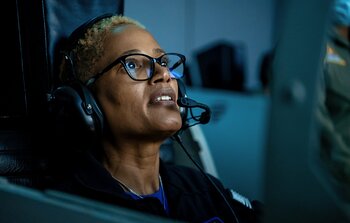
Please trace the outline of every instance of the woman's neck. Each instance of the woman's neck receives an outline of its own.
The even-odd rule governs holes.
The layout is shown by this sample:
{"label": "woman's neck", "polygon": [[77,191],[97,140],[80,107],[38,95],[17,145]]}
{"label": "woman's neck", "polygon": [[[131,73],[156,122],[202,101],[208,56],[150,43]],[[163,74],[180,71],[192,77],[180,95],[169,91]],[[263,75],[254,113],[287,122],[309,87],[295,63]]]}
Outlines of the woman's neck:
{"label": "woman's neck", "polygon": [[159,147],[153,147],[156,145],[148,145],[133,147],[127,146],[115,148],[116,147],[105,146],[105,156],[103,162],[103,164],[113,177],[137,193],[142,195],[146,194],[150,194],[156,192],[159,188]]}

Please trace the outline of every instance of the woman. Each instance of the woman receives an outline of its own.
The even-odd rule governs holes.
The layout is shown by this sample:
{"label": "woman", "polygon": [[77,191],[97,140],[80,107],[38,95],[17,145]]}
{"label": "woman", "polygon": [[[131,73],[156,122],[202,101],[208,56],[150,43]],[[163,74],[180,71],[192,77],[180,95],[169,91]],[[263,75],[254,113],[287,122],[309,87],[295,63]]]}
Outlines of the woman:
{"label": "woman", "polygon": [[100,110],[102,131],[96,134],[98,143],[93,149],[80,153],[69,173],[65,175],[55,189],[114,204],[173,219],[194,222],[258,222],[260,214],[248,201],[240,203],[233,195],[237,195],[224,188],[218,179],[191,168],[167,164],[160,159],[160,146],[168,138],[175,135],[181,129],[182,119],[177,101],[178,97],[178,79],[182,78],[185,59],[183,55],[175,53],[166,53],[150,33],[139,22],[127,17],[115,15],[103,15],[84,24],[72,34],[69,48],[61,67],[61,80],[77,82],[89,91],[96,102],[96,110]]}

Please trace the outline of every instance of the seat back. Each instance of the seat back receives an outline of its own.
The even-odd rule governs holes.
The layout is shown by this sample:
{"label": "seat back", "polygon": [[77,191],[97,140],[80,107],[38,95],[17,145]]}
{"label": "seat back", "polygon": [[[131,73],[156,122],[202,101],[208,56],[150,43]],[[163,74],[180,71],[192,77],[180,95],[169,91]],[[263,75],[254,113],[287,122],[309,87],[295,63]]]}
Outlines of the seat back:
{"label": "seat back", "polygon": [[16,56],[7,57],[6,64],[15,64],[12,68],[11,73],[0,75],[0,160],[0,175],[12,183],[38,188],[43,188],[51,179],[50,167],[48,162],[52,156],[53,148],[51,119],[49,109],[49,99],[58,82],[58,71],[59,49],[61,45],[74,29],[90,18],[105,13],[111,13],[124,14],[124,0],[50,0],[34,1],[19,0],[11,2],[9,24],[16,28],[6,36],[10,44],[11,54]]}

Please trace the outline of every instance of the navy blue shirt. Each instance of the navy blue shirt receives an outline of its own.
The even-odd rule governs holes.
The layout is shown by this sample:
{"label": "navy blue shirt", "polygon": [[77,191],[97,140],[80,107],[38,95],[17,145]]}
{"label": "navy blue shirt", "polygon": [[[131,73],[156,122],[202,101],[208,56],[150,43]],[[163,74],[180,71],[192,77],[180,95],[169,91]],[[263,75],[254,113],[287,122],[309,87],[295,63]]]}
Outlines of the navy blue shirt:
{"label": "navy blue shirt", "polygon": [[[102,165],[91,155],[87,153],[78,159],[73,168],[60,179],[58,184],[51,188],[107,203],[125,207],[143,212],[161,216],[182,221],[203,223],[226,222],[236,222],[236,217],[242,223],[254,223],[261,222],[262,214],[260,205],[253,205],[246,199],[236,199],[231,190],[224,188],[221,182],[213,176],[208,175],[216,185],[217,189],[209,182],[199,170],[188,167],[170,164],[160,161],[160,173],[162,180],[167,203],[168,211],[164,210],[164,206],[157,197],[151,196],[147,196],[142,199],[134,199],[130,194],[126,193],[118,183]],[[225,198],[223,200],[222,194]],[[217,190],[220,190],[220,194]]]}

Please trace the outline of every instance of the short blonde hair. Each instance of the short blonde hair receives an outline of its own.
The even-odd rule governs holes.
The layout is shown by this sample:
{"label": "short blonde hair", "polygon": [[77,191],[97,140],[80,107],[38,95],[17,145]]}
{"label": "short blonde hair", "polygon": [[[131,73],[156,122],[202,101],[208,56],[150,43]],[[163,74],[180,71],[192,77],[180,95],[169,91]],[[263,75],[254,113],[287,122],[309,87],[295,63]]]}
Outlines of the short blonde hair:
{"label": "short blonde hair", "polygon": [[126,25],[135,25],[145,30],[145,26],[139,22],[129,17],[121,15],[112,15],[112,16],[101,19],[97,21],[82,31],[81,36],[71,47],[69,54],[69,64],[67,64],[67,59],[63,60],[60,67],[60,79],[63,81],[68,81],[74,74],[74,79],[78,80],[84,83],[93,76],[95,71],[94,67],[96,63],[100,60],[104,53],[103,43],[107,36],[114,28]]}

